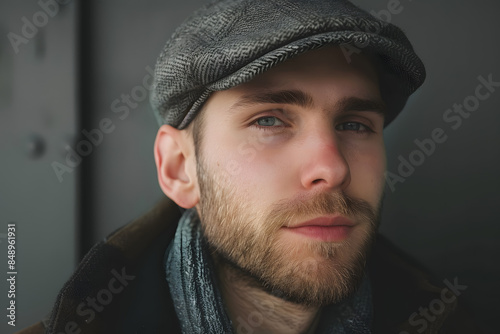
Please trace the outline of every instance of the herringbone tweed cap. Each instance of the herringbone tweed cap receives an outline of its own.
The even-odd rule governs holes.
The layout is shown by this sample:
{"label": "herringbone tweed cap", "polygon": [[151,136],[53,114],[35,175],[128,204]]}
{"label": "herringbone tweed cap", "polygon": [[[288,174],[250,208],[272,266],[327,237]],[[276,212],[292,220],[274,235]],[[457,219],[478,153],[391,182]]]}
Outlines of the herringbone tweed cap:
{"label": "herringbone tweed cap", "polygon": [[395,26],[374,17],[345,0],[222,0],[212,2],[196,12],[177,29],[159,56],[155,70],[155,80],[151,96],[151,102],[161,124],[169,124],[179,129],[185,128],[194,118],[212,92],[227,89],[248,81],[257,75],[296,55],[327,45],[340,45],[348,57],[360,52],[375,55],[379,67],[381,94],[387,106],[386,125],[390,123],[403,108],[408,98],[425,80],[425,68],[403,32]]}

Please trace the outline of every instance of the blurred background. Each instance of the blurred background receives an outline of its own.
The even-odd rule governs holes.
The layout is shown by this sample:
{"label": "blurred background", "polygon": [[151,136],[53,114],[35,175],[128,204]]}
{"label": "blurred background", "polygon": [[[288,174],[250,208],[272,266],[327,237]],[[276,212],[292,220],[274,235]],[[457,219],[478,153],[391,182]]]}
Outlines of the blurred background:
{"label": "blurred background", "polygon": [[[57,293],[91,245],[122,225],[147,212],[163,195],[157,183],[152,151],[157,125],[146,96],[152,78],[150,73],[165,42],[179,24],[205,1],[199,0],[86,1],[0,0],[0,271],[7,275],[7,224],[16,224],[16,328],[8,326],[5,315],[1,316],[0,333],[12,333],[39,320],[50,311]],[[483,99],[475,98],[477,87],[485,80],[500,82],[499,2],[492,0],[463,1],[459,0],[355,0],[357,5],[403,28],[426,65],[428,75],[426,83],[409,101],[403,113],[385,131],[388,161],[388,176],[381,231],[397,245],[423,263],[434,273],[439,281],[456,279],[467,288],[458,299],[468,303],[485,333],[496,333],[499,294],[500,270],[496,259],[500,254],[500,194],[500,130],[500,87],[479,90]],[[436,128],[441,128],[446,140],[426,152],[415,143],[430,138]],[[0,305],[4,311],[8,304],[6,279],[0,281]],[[447,111],[455,104],[465,104],[463,115]]]}

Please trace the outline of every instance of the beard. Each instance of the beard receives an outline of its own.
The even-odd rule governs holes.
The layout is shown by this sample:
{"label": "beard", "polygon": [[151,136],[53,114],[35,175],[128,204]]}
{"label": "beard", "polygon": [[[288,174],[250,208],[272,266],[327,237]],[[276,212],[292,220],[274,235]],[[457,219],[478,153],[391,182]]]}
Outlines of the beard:
{"label": "beard", "polygon": [[[199,214],[204,237],[216,262],[229,267],[238,277],[243,278],[249,283],[260,287],[269,293],[291,302],[306,306],[324,306],[341,301],[355,291],[363,277],[366,259],[376,234],[379,222],[380,205],[375,209],[365,201],[349,197],[342,192],[320,193],[308,198],[283,199],[264,208],[255,207],[239,193],[227,174],[210,172],[203,159],[198,159],[197,172],[200,191]],[[293,239],[287,238],[282,228],[293,222],[298,223],[314,216],[339,214],[350,218],[356,223],[345,240],[338,242],[326,242],[307,238]]]}

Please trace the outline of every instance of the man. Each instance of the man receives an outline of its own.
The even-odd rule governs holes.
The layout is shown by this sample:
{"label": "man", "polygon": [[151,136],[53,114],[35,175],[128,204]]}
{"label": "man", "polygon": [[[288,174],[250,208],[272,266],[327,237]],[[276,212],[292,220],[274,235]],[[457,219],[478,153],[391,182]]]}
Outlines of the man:
{"label": "man", "polygon": [[[146,216],[121,229],[92,249],[62,291],[48,320],[25,331],[59,333],[409,333],[474,332],[457,310],[453,290],[432,286],[426,274],[403,257],[377,234],[384,185],[385,157],[383,130],[402,109],[408,97],[424,82],[425,69],[401,30],[369,15],[346,1],[319,0],[223,1],[210,3],[185,22],[171,38],[158,60],[152,102],[161,123],[154,149],[160,187],[179,207],[187,209],[182,215],[171,201],[162,204]],[[421,312],[433,299],[445,300],[438,315]]]}

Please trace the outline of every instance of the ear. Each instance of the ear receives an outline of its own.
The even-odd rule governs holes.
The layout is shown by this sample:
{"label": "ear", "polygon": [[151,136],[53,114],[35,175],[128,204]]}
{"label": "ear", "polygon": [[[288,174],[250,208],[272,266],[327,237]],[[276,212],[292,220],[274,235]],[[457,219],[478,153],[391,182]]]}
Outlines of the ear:
{"label": "ear", "polygon": [[154,147],[154,153],[159,184],[161,188],[166,195],[180,206],[187,209],[195,206],[199,200],[199,192],[196,171],[196,164],[194,150],[194,145],[190,136],[185,130],[179,130],[169,125],[162,125],[158,131]]}

